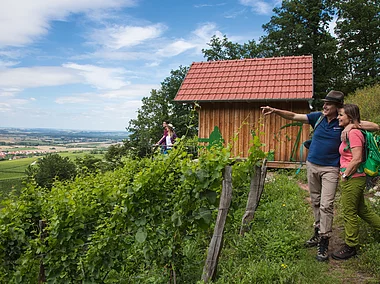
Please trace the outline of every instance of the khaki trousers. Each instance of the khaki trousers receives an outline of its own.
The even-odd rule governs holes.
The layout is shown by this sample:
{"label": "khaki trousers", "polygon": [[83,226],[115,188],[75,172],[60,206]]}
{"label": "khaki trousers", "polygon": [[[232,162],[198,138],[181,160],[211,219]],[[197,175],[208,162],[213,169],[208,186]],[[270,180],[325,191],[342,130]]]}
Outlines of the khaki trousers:
{"label": "khaki trousers", "polygon": [[319,227],[321,236],[325,236],[329,237],[331,235],[333,219],[334,201],[339,178],[339,167],[325,166],[316,165],[308,161],[306,162],[307,170],[307,176],[312,208],[315,221],[314,226]]}

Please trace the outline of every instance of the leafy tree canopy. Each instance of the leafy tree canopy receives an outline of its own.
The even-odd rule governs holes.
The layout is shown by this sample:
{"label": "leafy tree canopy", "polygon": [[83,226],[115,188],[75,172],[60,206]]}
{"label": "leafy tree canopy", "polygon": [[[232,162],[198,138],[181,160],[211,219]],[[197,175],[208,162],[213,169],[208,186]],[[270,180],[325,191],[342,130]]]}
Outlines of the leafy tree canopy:
{"label": "leafy tree canopy", "polygon": [[26,170],[26,174],[29,181],[34,179],[38,186],[45,187],[50,189],[52,187],[55,180],[61,180],[59,181],[69,180],[73,179],[77,174],[76,169],[76,165],[67,157],[63,157],[56,153],[52,153],[45,156],[37,161],[35,165],[30,165]]}
{"label": "leafy tree canopy", "polygon": [[261,38],[261,44],[265,46],[265,49],[271,50],[274,56],[288,56],[313,55],[314,83],[314,96],[318,99],[325,96],[326,92],[335,85],[337,81],[343,74],[343,70],[339,62],[336,54],[337,50],[337,41],[328,31],[329,24],[332,19],[330,13],[331,9],[326,1],[320,0],[298,0],[294,1],[283,1],[282,6],[273,10],[275,14],[267,24],[263,25],[263,29],[268,33]]}
{"label": "leafy tree canopy", "polygon": [[208,44],[210,48],[208,49],[202,49],[202,52],[207,61],[230,60],[248,58],[264,57],[264,54],[259,44],[258,46],[254,40],[248,41],[249,42],[242,45],[238,43],[234,43],[228,40],[225,34],[222,39],[214,35]]}
{"label": "leafy tree canopy", "polygon": [[346,93],[352,92],[357,88],[362,88],[365,86],[372,86],[380,82],[379,74],[380,70],[380,2],[377,0],[372,1],[362,0],[349,1],[347,0],[335,1],[338,17],[335,31],[338,37],[340,49],[339,54],[347,71],[345,78],[346,88]]}

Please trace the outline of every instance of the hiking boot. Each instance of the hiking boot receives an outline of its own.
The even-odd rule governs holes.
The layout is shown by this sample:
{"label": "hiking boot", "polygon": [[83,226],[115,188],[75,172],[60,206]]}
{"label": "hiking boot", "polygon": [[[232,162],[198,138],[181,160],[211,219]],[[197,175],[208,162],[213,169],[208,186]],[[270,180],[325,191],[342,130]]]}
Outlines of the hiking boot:
{"label": "hiking boot", "polygon": [[318,261],[324,261],[328,260],[328,252],[329,238],[327,237],[322,237],[321,236],[320,241],[318,244],[318,248],[317,255],[316,257]]}
{"label": "hiking boot", "polygon": [[332,258],[338,260],[343,260],[348,259],[356,255],[356,249],[355,247],[351,247],[346,244],[341,248],[341,249],[337,251],[332,254]]}
{"label": "hiking boot", "polygon": [[315,230],[314,234],[310,239],[305,242],[305,246],[308,247],[312,247],[317,246],[320,240],[319,229],[318,227],[314,227],[316,228],[313,230]]}

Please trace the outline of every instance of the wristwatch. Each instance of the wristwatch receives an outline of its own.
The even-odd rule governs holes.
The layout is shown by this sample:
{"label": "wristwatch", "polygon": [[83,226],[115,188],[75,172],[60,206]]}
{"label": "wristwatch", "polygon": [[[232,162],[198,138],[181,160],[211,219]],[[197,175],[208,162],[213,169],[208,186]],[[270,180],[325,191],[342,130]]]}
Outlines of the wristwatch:
{"label": "wristwatch", "polygon": [[343,179],[347,179],[349,177],[344,173],[343,172],[342,177]]}

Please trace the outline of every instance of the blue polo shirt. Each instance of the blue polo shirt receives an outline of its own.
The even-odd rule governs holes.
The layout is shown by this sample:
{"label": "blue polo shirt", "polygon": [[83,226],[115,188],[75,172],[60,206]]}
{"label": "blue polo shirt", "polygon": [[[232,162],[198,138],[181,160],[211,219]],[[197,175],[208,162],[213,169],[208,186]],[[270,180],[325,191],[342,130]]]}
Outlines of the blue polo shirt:
{"label": "blue polo shirt", "polygon": [[[334,118],[329,124],[327,121],[327,117],[324,117],[315,130],[313,134],[312,141],[309,150],[307,160],[315,164],[322,166],[330,166],[339,167],[339,158],[340,160],[339,148],[341,141],[340,137],[342,132],[343,128],[339,126],[339,122],[337,118]],[[315,125],[322,112],[314,112],[307,115],[310,125],[314,128]]]}

